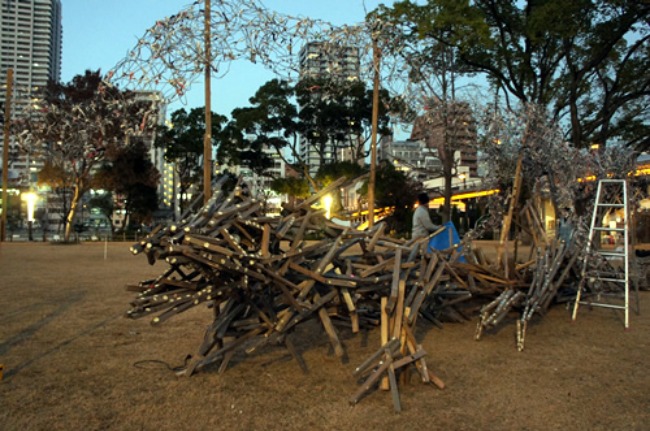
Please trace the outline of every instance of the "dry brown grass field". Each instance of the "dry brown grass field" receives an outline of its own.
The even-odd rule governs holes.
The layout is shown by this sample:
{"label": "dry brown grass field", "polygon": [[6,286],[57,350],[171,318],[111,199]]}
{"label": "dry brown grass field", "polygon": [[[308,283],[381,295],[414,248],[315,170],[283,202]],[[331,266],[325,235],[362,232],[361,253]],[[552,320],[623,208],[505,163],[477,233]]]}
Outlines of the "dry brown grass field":
{"label": "dry brown grass field", "polygon": [[61,245],[18,243],[1,243],[0,248],[0,362],[4,367],[4,377],[0,384],[0,430],[421,430],[649,430],[650,422],[650,315],[642,308],[650,299],[650,292],[641,292],[641,315],[631,314],[631,328],[625,332],[620,315],[612,310],[582,308],[575,323],[564,306],[556,305],[544,319],[535,318],[526,338],[526,349],[519,353],[515,347],[513,322],[505,322],[500,330],[485,334],[480,342],[474,340],[475,321],[445,325],[442,329],[420,322],[416,336],[428,353],[427,364],[447,383],[444,390],[413,380],[400,388],[402,413],[394,413],[390,392],[374,391],[353,407],[347,402],[359,387],[351,371],[379,347],[379,333],[375,330],[357,335],[342,330],[348,358],[344,364],[330,351],[327,339],[315,321],[298,328],[294,341],[310,369],[308,375],[280,348],[271,347],[235,357],[225,374],[211,368],[190,377],[176,375],[167,368],[181,365],[186,355],[194,353],[213,314],[205,307],[193,309],[154,328],[147,319],[131,320],[123,316],[135,294],[124,287],[162,273],[164,264],[148,265],[144,256],[131,256],[128,243]]}

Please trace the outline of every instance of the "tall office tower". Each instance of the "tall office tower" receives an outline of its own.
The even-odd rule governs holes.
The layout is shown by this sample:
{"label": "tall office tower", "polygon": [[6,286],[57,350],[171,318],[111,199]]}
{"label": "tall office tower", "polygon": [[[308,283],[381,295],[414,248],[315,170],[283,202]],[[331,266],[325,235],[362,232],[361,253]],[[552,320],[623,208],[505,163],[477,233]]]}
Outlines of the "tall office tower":
{"label": "tall office tower", "polygon": [[[0,93],[0,102],[4,104],[6,95],[4,88],[8,69],[12,68],[14,73],[13,98],[11,108],[14,119],[28,108],[32,94],[47,84],[49,79],[60,81],[62,46],[61,0],[0,0],[0,81],[3,89]],[[27,186],[42,166],[42,161],[34,155],[20,154],[12,147],[9,173],[12,183],[18,186]]]}
{"label": "tall office tower", "polygon": [[[358,80],[360,75],[360,67],[359,48],[340,45],[327,42],[310,42],[300,50],[299,57],[300,79],[330,79],[336,81],[351,81]],[[325,163],[346,160],[351,156],[344,154],[336,154],[336,149],[332,142],[327,142],[324,147],[324,151],[319,151],[303,137],[300,137],[300,158],[308,164],[310,174],[314,175],[320,166],[321,160]],[[323,97],[316,90],[312,97]]]}

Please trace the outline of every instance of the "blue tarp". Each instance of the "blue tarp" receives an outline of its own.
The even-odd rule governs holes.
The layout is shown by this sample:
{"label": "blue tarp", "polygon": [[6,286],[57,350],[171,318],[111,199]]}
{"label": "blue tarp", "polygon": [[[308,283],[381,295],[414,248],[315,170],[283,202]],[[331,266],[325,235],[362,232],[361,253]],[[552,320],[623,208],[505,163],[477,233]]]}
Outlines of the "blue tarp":
{"label": "blue tarp", "polygon": [[[446,229],[430,239],[428,249],[428,251],[439,250],[443,250],[451,248],[451,247],[460,243],[460,238],[458,233],[453,223],[450,221],[442,225],[442,227],[446,227]],[[464,256],[460,256],[458,260],[460,262],[466,262]],[[462,246],[457,249],[462,253]]]}

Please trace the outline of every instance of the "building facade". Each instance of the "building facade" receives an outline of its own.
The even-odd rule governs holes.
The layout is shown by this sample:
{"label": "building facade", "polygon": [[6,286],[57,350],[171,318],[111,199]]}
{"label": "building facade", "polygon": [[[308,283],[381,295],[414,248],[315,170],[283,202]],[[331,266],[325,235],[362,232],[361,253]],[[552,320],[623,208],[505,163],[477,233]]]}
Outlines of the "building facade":
{"label": "building facade", "polygon": [[437,154],[437,150],[426,146],[423,140],[393,140],[392,136],[388,135],[381,138],[378,148],[378,156],[379,160],[386,160],[415,180],[424,181],[432,177],[441,175],[442,170],[442,166]]}
{"label": "building facade", "polygon": [[[31,100],[31,95],[37,92],[47,84],[49,80],[59,81],[61,72],[62,42],[61,0],[0,0],[0,80],[4,88],[8,69],[14,69],[13,96],[11,103],[12,118],[16,118],[25,112]],[[14,186],[27,187],[34,182],[36,174],[43,165],[43,161],[34,155],[22,154],[10,143],[9,177]],[[6,91],[1,91],[0,102],[5,104]]]}
{"label": "building facade", "polygon": [[248,192],[251,197],[263,202],[267,215],[275,216],[280,215],[281,208],[281,204],[287,200],[285,195],[280,195],[271,189],[273,178],[284,178],[287,174],[287,167],[285,162],[280,156],[275,149],[264,146],[263,151],[273,160],[273,166],[266,171],[267,175],[258,175],[249,168],[241,165],[222,165],[216,167],[217,173],[223,173],[226,171],[242,178],[243,181],[249,188]]}
{"label": "building facade", "polygon": [[467,102],[457,101],[446,102],[438,101],[433,101],[428,112],[416,118],[411,134],[411,140],[422,140],[427,148],[434,149],[437,153],[440,160],[445,164],[444,153],[451,152],[454,159],[449,161],[458,173],[465,171],[469,178],[476,178],[478,174],[477,135],[477,125],[470,106]]}
{"label": "building facade", "polygon": [[[338,81],[351,81],[358,80],[360,75],[360,55],[358,47],[346,46],[325,42],[310,42],[299,51],[299,59],[300,79],[324,79]],[[321,163],[330,163],[337,161],[349,160],[351,156],[344,151],[337,152],[336,146],[331,142],[326,142],[323,148],[317,148],[304,137],[300,137],[299,156],[309,167],[310,175],[315,175]],[[318,91],[313,91],[313,98],[324,97]]]}

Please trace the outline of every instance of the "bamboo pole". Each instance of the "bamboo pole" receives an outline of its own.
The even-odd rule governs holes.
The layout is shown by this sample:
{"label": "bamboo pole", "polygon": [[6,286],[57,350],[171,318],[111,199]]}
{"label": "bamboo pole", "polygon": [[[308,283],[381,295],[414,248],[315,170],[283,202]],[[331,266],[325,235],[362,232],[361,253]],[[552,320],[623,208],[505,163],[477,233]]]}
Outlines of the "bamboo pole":
{"label": "bamboo pole", "polygon": [[4,124],[3,157],[2,172],[2,218],[0,226],[0,241],[4,242],[6,238],[7,215],[8,203],[8,195],[7,191],[8,185],[8,172],[9,142],[11,119],[11,109],[13,86],[13,68],[7,70],[5,103]]}
{"label": "bamboo pole", "polygon": [[211,33],[210,29],[211,13],[211,0],[205,0],[204,17],[204,37],[205,59],[205,122],[204,145],[204,157],[203,176],[204,174],[203,189],[204,203],[207,203],[211,196],[212,162],[212,141],[211,130],[212,126],[211,109]]}
{"label": "bamboo pole", "polygon": [[372,228],[374,225],[375,199],[376,175],[377,143],[378,121],[379,97],[379,70],[381,53],[379,49],[377,40],[378,36],[378,32],[375,28],[372,35],[373,59],[374,78],[373,79],[373,98],[372,113],[371,146],[370,174],[368,186],[368,229]]}
{"label": "bamboo pole", "polygon": [[[509,205],[507,214],[504,220],[500,237],[497,256],[497,267],[500,267],[507,244],[507,240],[511,224],[514,211],[517,206],[522,180],[523,149],[519,155],[517,162],[514,181]],[[506,266],[507,264],[507,257],[506,259]]]}

